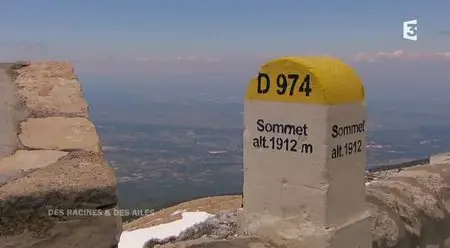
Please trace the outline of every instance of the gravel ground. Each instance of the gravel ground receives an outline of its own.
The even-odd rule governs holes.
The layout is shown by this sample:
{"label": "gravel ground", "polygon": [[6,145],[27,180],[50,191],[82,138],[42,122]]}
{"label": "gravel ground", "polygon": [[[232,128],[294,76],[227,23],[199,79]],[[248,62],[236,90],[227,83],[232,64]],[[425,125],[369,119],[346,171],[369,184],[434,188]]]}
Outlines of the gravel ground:
{"label": "gravel ground", "polygon": [[393,169],[389,170],[372,172],[366,172],[366,182],[369,182],[375,180],[384,179],[403,170],[404,169]]}

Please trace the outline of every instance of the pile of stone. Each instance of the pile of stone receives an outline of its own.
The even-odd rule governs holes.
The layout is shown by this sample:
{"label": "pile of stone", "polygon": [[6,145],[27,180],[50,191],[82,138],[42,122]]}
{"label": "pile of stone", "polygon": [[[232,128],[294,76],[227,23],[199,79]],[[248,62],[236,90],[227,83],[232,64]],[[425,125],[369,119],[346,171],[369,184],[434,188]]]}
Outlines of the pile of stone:
{"label": "pile of stone", "polygon": [[172,236],[165,239],[152,239],[146,242],[143,248],[151,248],[170,243],[180,242],[189,240],[193,240],[207,237],[212,239],[221,240],[226,239],[237,236],[238,230],[238,210],[230,210],[218,213],[214,216],[210,217],[203,222],[197,224],[181,232],[179,236]]}
{"label": "pile of stone", "polygon": [[368,171],[366,173],[365,180],[366,178],[366,183],[370,182],[374,180],[378,180],[385,179],[389,177],[394,174],[401,172],[403,169],[401,168],[397,168],[399,169],[393,169],[377,171],[372,172]]}

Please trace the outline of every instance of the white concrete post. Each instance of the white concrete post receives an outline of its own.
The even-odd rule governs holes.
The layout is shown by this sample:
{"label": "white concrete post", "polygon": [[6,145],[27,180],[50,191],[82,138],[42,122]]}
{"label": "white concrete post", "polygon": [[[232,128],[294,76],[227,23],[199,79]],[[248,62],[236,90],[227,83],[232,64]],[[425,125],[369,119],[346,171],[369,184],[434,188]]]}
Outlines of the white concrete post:
{"label": "white concrete post", "polygon": [[245,98],[244,123],[244,200],[243,231],[247,234],[298,241],[298,248],[303,246],[318,248],[326,247],[341,248],[366,248],[371,247],[368,213],[365,206],[366,128],[366,115],[364,87],[354,70],[339,60],[328,57],[286,57],[270,61],[262,66],[256,78],[249,83]]}

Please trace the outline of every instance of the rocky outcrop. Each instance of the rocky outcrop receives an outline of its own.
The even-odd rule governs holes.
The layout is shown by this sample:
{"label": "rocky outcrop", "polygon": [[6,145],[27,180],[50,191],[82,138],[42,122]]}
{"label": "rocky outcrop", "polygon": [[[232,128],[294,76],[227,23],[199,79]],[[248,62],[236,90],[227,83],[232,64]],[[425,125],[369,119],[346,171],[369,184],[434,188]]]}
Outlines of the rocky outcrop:
{"label": "rocky outcrop", "polygon": [[[88,120],[88,105],[83,98],[81,87],[70,64],[61,62],[33,62],[23,64],[1,64],[0,69],[0,99],[6,99],[4,106],[0,106],[0,115],[4,118],[0,122],[0,223],[0,248],[62,248],[67,247],[94,248],[108,248],[117,247],[121,231],[121,217],[105,214],[117,208],[116,181],[114,171],[105,161],[95,126]],[[77,212],[70,210],[84,210]]]}
{"label": "rocky outcrop", "polygon": [[447,248],[450,242],[450,164],[436,164],[432,165],[421,165],[409,168],[395,174],[386,179],[373,181],[366,188],[367,201],[371,210],[372,218],[372,240],[374,248],[387,248],[396,247],[400,248],[419,247],[432,247]]}

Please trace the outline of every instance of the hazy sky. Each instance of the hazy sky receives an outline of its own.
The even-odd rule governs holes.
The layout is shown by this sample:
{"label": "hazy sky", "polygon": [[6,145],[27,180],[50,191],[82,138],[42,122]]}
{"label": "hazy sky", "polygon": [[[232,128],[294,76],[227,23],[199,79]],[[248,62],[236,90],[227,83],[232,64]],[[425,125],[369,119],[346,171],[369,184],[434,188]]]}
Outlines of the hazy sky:
{"label": "hazy sky", "polygon": [[[85,73],[112,74],[117,73],[156,74],[200,74],[204,73],[243,74],[255,71],[259,65],[268,59],[284,55],[330,55],[339,57],[354,65],[363,73],[373,74],[388,73],[390,78],[397,74],[411,74],[411,81],[420,76],[432,77],[436,80],[450,78],[450,1],[437,0],[371,1],[317,1],[215,0],[127,0],[66,0],[17,0],[2,2],[0,9],[0,60],[34,59],[72,60],[80,72]],[[418,42],[402,40],[402,21],[418,18]]]}

